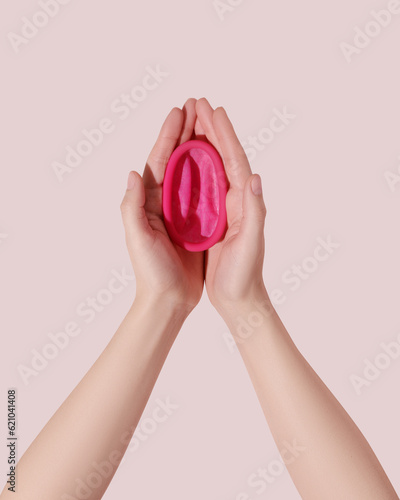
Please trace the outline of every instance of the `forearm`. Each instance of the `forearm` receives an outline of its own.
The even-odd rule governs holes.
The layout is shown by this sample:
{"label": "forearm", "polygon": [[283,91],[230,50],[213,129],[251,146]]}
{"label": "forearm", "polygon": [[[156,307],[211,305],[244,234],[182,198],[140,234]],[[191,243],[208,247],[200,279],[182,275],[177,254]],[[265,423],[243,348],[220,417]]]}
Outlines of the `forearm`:
{"label": "forearm", "polygon": [[[85,483],[91,473],[95,472],[92,463],[108,462],[113,470],[92,493],[88,500],[100,499],[105,491],[115,472],[137,424],[170,348],[188,312],[166,305],[159,301],[155,303],[136,300],[117,331],[103,352],[84,377],[43,429],[21,459],[17,467],[17,495],[12,494],[12,498],[35,500],[47,498],[75,498],[78,478]],[[46,479],[42,479],[44,470]],[[4,499],[9,498],[5,492]]]}
{"label": "forearm", "polygon": [[[266,293],[257,298],[259,304],[257,308],[253,300],[225,314],[226,321],[235,339],[252,381],[279,451],[287,449],[287,443],[295,443],[298,449],[295,457],[282,456],[298,490],[305,500],[320,500],[346,498],[354,500],[393,500],[398,498],[379,462],[363,435],[336,399],[297,349],[277,314],[272,307]],[[260,326],[254,326],[243,335],[240,317]]]}

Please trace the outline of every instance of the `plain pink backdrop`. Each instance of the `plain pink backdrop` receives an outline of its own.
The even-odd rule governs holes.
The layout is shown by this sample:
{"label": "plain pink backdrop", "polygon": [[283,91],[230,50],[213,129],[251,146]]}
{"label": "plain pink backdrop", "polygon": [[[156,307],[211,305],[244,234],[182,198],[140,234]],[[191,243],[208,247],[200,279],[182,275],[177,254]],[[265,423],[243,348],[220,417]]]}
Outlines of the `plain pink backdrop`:
{"label": "plain pink backdrop", "polygon": [[[268,290],[282,289],[286,299],[277,309],[299,348],[363,431],[399,492],[398,453],[400,445],[399,360],[395,360],[379,378],[357,396],[350,380],[350,374],[362,375],[364,357],[371,360],[381,351],[380,343],[394,340],[400,331],[399,304],[400,262],[399,212],[400,208],[400,184],[392,193],[384,177],[386,171],[396,172],[400,161],[400,75],[399,68],[400,14],[349,65],[340,49],[340,42],[351,42],[356,28],[372,20],[370,11],[386,8],[388,1],[344,0],[329,3],[315,0],[270,2],[244,0],[220,19],[211,0],[199,2],[184,0],[146,2],[71,1],[16,54],[6,34],[21,31],[23,15],[31,19],[40,8],[35,0],[3,1],[0,10],[1,95],[0,252],[1,328],[1,439],[0,470],[5,470],[6,389],[17,386],[20,456],[105,347],[133,300],[135,287],[133,282],[87,325],[76,313],[77,305],[107,285],[113,270],[131,270],[118,210],[130,168],[141,172],[164,118],[173,106],[182,106],[188,97],[207,97],[213,106],[224,105],[241,141],[267,127],[276,110],[286,109],[296,117],[251,162],[253,170],[261,175],[267,207],[265,277]],[[300,498],[286,471],[260,494],[246,483],[250,475],[279,457],[238,352],[231,353],[224,338],[227,330],[205,296],[187,320],[171,352],[144,413],[148,417],[159,398],[168,397],[180,407],[134,452],[128,453],[104,497],[234,500],[239,493],[247,493],[251,500]],[[30,362],[32,349],[40,349],[49,341],[48,332],[56,332],[75,319],[83,331],[26,387],[16,367]],[[64,160],[66,146],[75,146],[82,138],[81,130],[96,127],[102,118],[112,119],[116,129],[60,184],[52,168],[52,162]],[[312,255],[318,239],[329,236],[341,246],[293,293],[281,278],[286,270]],[[169,75],[123,121],[111,108],[112,102],[142,82],[148,67],[158,67]]]}

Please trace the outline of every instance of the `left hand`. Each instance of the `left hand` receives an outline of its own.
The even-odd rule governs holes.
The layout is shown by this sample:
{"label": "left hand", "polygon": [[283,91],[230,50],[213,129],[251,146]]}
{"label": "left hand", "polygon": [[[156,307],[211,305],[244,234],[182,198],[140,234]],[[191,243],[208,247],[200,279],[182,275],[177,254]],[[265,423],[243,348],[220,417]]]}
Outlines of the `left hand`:
{"label": "left hand", "polygon": [[201,299],[204,282],[204,252],[190,252],[180,247],[171,241],[164,224],[162,210],[162,187],[166,165],[174,149],[182,143],[195,138],[194,129],[196,118],[195,99],[189,99],[182,108],[173,108],[163,124],[157,140],[148,158],[142,177],[135,171],[130,172],[125,196],[121,204],[121,211],[125,229],[126,241],[136,279],[136,297],[153,301],[154,305],[160,301],[167,302],[172,305],[184,305],[189,313]]}

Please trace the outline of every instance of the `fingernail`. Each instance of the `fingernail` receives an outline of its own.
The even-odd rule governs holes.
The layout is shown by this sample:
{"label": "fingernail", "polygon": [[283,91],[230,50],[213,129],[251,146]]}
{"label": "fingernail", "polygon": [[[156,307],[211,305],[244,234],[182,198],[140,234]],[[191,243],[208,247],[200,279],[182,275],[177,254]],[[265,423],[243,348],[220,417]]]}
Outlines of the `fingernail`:
{"label": "fingernail", "polygon": [[261,195],[262,193],[262,184],[261,179],[259,175],[257,175],[252,179],[251,183],[251,187],[254,195]]}
{"label": "fingernail", "polygon": [[132,190],[135,184],[135,175],[133,171],[132,170],[129,174],[127,184],[127,190]]}

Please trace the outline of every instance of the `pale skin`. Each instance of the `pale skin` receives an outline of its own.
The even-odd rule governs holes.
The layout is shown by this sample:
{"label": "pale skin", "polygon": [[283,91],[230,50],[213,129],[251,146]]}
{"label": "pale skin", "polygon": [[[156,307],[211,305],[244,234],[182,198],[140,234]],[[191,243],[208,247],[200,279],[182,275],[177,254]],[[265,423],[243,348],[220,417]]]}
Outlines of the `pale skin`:
{"label": "pale skin", "polygon": [[[174,107],[166,119],[144,169],[143,176],[134,171],[129,174],[127,189],[121,207],[128,249],[137,282],[135,301],[120,326],[98,359],[42,430],[20,460],[17,467],[18,487],[16,494],[4,490],[0,499],[35,500],[75,497],[77,477],[84,482],[93,471],[93,463],[109,462],[113,470],[87,498],[93,500],[102,498],[124,452],[137,424],[170,349],[185,320],[201,298],[204,284],[211,302],[227,324],[235,340],[252,381],[270,429],[295,485],[304,500],[394,500],[399,498],[369,444],[343,408],[297,349],[271,303],[263,279],[265,206],[259,176],[252,173],[247,158],[224,109],[220,107],[214,110],[205,98],[188,100],[182,109]],[[218,150],[224,162],[229,185],[226,203],[228,224],[224,238],[207,252],[190,253],[172,243],[163,224],[161,205],[162,184],[167,160],[176,146],[193,138],[207,140]],[[238,316],[248,318],[262,310],[261,319],[248,336],[238,335]],[[284,451],[287,443],[296,440],[302,450],[294,460],[288,460]],[[46,470],[46,482],[42,478],[42,470]]]}

